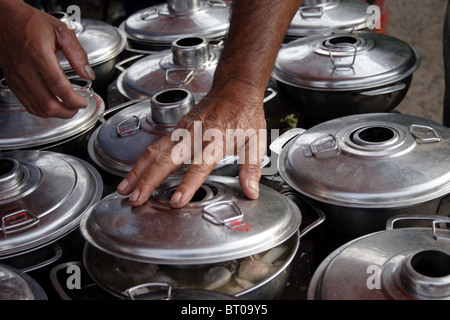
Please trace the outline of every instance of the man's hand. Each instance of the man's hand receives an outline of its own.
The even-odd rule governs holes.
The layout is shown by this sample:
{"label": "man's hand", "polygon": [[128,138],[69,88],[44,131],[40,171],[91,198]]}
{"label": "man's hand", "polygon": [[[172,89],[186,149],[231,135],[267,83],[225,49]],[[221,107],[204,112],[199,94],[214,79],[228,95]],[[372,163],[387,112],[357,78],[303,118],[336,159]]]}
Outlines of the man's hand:
{"label": "man's hand", "polygon": [[73,90],[72,86],[61,68],[55,54],[56,50],[61,50],[66,56],[74,71],[83,78],[93,80],[95,75],[88,63],[87,54],[81,46],[73,30],[69,29],[64,23],[52,16],[30,6],[21,1],[13,0],[1,0],[0,5],[0,65],[5,76],[7,84],[29,113],[41,117],[50,117],[69,118],[74,116],[79,109],[87,106],[87,101]]}
{"label": "man's hand", "polygon": [[[195,193],[220,160],[227,155],[237,155],[239,167],[239,181],[244,194],[251,199],[256,199],[259,195],[259,182],[261,174],[260,164],[266,148],[265,123],[263,105],[263,97],[260,92],[251,87],[247,88],[245,84],[238,84],[229,90],[241,90],[243,94],[237,100],[235,92],[228,95],[226,88],[221,88],[220,92],[212,91],[200,101],[198,105],[181,120],[174,132],[189,133],[189,138],[178,139],[173,136],[168,135],[147,148],[145,153],[118,187],[118,193],[125,195],[130,194],[129,201],[134,206],[138,206],[146,202],[155,188],[159,186],[169,175],[186,163],[190,163],[189,168],[177,188],[171,199],[171,206],[175,208],[183,207],[191,200]],[[196,146],[194,140],[203,142]]]}

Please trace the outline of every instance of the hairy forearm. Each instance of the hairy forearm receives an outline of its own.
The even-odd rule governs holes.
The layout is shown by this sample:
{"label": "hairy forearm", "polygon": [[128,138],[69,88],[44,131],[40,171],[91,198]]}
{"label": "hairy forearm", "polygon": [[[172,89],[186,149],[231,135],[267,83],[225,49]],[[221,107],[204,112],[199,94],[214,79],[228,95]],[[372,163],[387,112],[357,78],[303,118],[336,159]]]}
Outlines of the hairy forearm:
{"label": "hairy forearm", "polygon": [[223,87],[236,82],[246,84],[262,95],[270,78],[271,71],[286,31],[293,17],[304,0],[234,0],[233,5],[233,10],[229,29],[221,59],[215,73],[214,86]]}

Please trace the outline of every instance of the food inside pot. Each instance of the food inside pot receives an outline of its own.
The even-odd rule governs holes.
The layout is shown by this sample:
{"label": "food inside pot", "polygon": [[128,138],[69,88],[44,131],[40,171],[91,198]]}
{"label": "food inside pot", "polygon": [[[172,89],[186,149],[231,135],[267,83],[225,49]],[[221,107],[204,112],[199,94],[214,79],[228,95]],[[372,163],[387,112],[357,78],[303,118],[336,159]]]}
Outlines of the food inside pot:
{"label": "food inside pot", "polygon": [[185,288],[211,290],[233,295],[248,289],[260,283],[274,275],[281,269],[288,257],[288,243],[284,243],[265,252],[240,259],[205,265],[161,265],[138,262],[119,258],[100,252],[97,262],[101,261],[97,267],[98,279],[102,284],[113,287],[122,291],[140,284],[151,283],[166,283],[175,288]]}

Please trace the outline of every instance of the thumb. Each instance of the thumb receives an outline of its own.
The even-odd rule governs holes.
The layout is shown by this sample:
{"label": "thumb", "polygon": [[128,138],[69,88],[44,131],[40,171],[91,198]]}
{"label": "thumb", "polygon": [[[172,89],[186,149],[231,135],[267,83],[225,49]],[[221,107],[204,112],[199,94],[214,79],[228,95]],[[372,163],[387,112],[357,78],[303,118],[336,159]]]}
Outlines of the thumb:
{"label": "thumb", "polygon": [[261,177],[261,169],[259,164],[240,164],[239,167],[239,180],[241,188],[245,195],[250,199],[257,199],[259,196],[259,181]]}

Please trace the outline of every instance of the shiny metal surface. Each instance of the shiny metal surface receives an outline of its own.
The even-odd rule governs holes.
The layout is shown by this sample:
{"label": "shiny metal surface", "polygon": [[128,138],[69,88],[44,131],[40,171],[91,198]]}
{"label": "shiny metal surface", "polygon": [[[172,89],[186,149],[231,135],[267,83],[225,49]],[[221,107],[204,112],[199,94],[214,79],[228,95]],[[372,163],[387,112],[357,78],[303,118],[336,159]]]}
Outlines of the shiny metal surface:
{"label": "shiny metal surface", "polygon": [[28,148],[34,148],[62,141],[87,131],[95,125],[102,110],[99,108],[97,100],[93,91],[90,87],[73,85],[74,89],[82,95],[88,102],[88,106],[84,109],[80,109],[76,115],[69,119],[47,118],[42,118],[29,114],[21,103],[16,99],[14,95],[5,84],[0,84],[0,149],[4,150],[8,150]]}
{"label": "shiny metal surface", "polygon": [[212,84],[213,75],[217,65],[221,50],[221,46],[213,45],[209,45],[206,39],[198,37],[180,38],[172,44],[172,49],[159,52],[140,59],[122,72],[117,80],[117,86],[120,93],[129,99],[147,99],[159,92],[171,88],[183,88],[190,91],[194,96],[196,104],[209,92]]}
{"label": "shiny metal surface", "polygon": [[[449,136],[450,132],[448,128],[429,120],[407,115],[380,113],[344,117],[322,123],[306,131],[290,141],[282,150],[278,162],[280,175],[289,185],[301,193],[324,203],[352,208],[378,208],[383,209],[413,206],[447,195],[450,191],[450,174],[447,163],[450,156]],[[277,150],[275,141],[272,150]]]}
{"label": "shiny metal surface", "polygon": [[329,35],[322,35],[307,37],[293,41],[281,48],[276,59],[272,77],[282,83],[295,87],[315,90],[340,91],[355,91],[373,88],[379,88],[386,85],[394,85],[397,81],[407,78],[419,67],[421,61],[419,53],[412,47],[401,40],[391,36],[368,32],[355,32]]}
{"label": "shiny metal surface", "polygon": [[[114,58],[118,56],[126,47],[127,38],[123,32],[117,28],[101,21],[89,19],[84,19],[79,23],[75,21],[71,21],[71,27],[75,32],[78,39],[81,45],[87,54],[90,65],[94,67]],[[60,51],[57,51],[56,54],[62,68],[66,72],[73,70],[64,54]]]}
{"label": "shiny metal surface", "polygon": [[[409,228],[390,229],[370,234],[356,239],[342,246],[329,255],[319,266],[314,273],[308,289],[308,299],[379,300],[407,300],[448,299],[450,295],[450,249],[448,240],[450,235],[448,229],[439,229],[440,239],[434,236],[435,227]],[[449,221],[448,218],[435,217],[434,222],[444,223]]]}
{"label": "shiny metal surface", "polygon": [[195,195],[193,200],[182,209],[172,209],[169,204],[170,198],[180,179],[170,179],[158,188],[146,204],[133,209],[127,199],[114,193],[103,199],[84,216],[80,224],[81,233],[91,245],[113,256],[135,261],[173,265],[190,265],[214,263],[245,257],[272,248],[288,239],[297,232],[301,222],[301,212],[290,199],[267,187],[260,185],[260,197],[256,200],[249,200],[242,194],[237,178],[210,176]]}
{"label": "shiny metal surface", "polygon": [[5,257],[36,249],[57,240],[77,227],[83,213],[92,205],[100,199],[103,189],[102,179],[97,171],[91,166],[82,160],[65,154],[43,151],[13,151],[0,154],[0,200],[2,224],[1,229],[2,237],[0,241],[0,256]]}
{"label": "shiny metal surface", "polygon": [[155,43],[159,44],[163,43],[169,45],[174,41],[182,37],[197,36],[204,37],[208,39],[224,38],[229,26],[230,10],[230,4],[226,2],[214,0],[209,1],[199,0],[167,0],[167,3],[153,6],[139,11],[133,14],[119,26],[130,40],[145,43]]}
{"label": "shiny metal surface", "polygon": [[[156,94],[150,99],[142,101],[134,101],[120,105],[113,109],[107,110],[112,113],[117,110],[121,110],[113,115],[94,131],[90,138],[87,146],[89,155],[94,162],[104,170],[118,176],[125,176],[144,153],[147,147],[151,145],[165,135],[170,135],[177,125],[178,121],[194,107],[194,98],[189,91],[182,89],[168,89]],[[227,156],[215,166],[219,168],[233,163],[235,157]]]}
{"label": "shiny metal surface", "polygon": [[47,300],[47,296],[43,290],[37,282],[26,274],[20,271],[6,265],[0,264],[0,300],[4,301],[9,300]]}
{"label": "shiny metal surface", "polygon": [[367,28],[369,15],[367,11],[370,4],[360,0],[324,0],[320,1],[314,0],[305,0],[294,17],[286,33],[287,37],[301,37],[347,31],[349,32]]}

